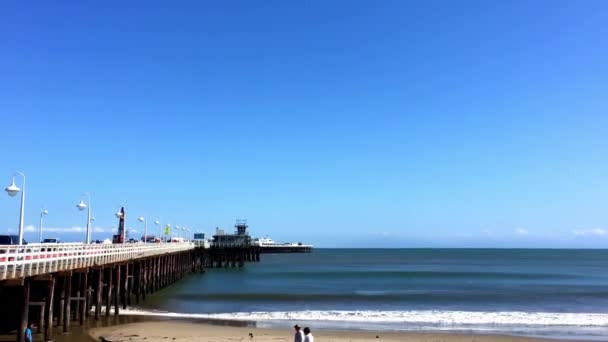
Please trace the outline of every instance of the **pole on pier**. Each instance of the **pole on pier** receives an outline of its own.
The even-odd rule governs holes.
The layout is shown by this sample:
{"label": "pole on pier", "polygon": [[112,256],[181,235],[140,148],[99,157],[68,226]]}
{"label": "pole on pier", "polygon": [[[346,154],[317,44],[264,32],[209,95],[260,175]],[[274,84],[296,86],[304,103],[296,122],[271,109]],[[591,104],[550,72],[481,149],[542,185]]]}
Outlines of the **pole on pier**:
{"label": "pole on pier", "polygon": [[44,341],[52,341],[53,335],[52,324],[53,326],[53,311],[54,295],[54,291],[56,280],[53,275],[48,282],[47,289],[47,293],[44,310],[45,311],[44,334]]}

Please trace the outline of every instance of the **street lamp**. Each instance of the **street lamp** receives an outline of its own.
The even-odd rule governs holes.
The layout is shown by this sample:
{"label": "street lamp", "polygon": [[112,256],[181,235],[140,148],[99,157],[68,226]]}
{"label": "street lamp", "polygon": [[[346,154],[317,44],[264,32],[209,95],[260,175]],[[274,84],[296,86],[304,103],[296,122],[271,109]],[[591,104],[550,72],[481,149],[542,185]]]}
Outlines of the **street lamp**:
{"label": "street lamp", "polygon": [[82,196],[87,196],[88,201],[88,205],[84,203],[83,199],[81,198],[79,203],[75,206],[81,211],[85,210],[83,209],[88,209],[87,212],[86,236],[85,241],[86,245],[90,244],[90,223],[92,222],[91,215],[91,197],[90,193],[84,193],[86,194],[82,194]]}
{"label": "street lamp", "polygon": [[[21,204],[20,209],[19,230],[19,240],[18,245],[23,245],[23,232],[24,210],[25,184],[25,176],[22,172],[16,171],[12,178],[12,182],[10,186],[6,187],[5,190],[9,196],[14,197],[21,191]],[[20,175],[23,179],[22,185],[23,191],[15,185],[15,175]]]}
{"label": "street lamp", "polygon": [[154,223],[155,225],[159,227],[159,237],[158,237],[160,242],[162,242],[162,234],[161,232],[162,228],[161,224],[160,219],[158,216]]}
{"label": "street lamp", "polygon": [[139,222],[143,222],[144,224],[144,243],[148,242],[147,241],[147,220],[143,217],[145,216],[140,216],[138,219]]}
{"label": "street lamp", "polygon": [[179,230],[181,229],[180,226],[176,225],[175,228],[177,236],[178,238],[179,236]]}
{"label": "street lamp", "polygon": [[45,209],[43,209],[40,214],[39,234],[39,243],[43,242],[42,241],[42,227],[43,217],[47,215],[48,215],[48,211]]}

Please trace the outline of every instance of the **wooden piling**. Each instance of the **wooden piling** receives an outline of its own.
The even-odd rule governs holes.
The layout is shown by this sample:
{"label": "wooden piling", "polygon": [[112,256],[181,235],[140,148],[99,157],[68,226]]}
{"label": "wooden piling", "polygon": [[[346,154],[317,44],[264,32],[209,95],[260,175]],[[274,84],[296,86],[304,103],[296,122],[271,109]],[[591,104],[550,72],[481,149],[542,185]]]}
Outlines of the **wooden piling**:
{"label": "wooden piling", "polygon": [[116,265],[114,268],[115,275],[113,276],[115,277],[114,282],[115,280],[114,287],[114,306],[115,310],[114,313],[115,315],[119,315],[120,308],[119,307],[119,300],[121,293],[120,286],[121,288],[121,281],[120,283],[121,275],[121,269],[120,265]]}
{"label": "wooden piling", "polygon": [[126,309],[127,307],[128,302],[130,302],[130,292],[129,279],[130,281],[129,272],[129,265],[127,262],[124,266],[124,276],[123,287],[122,291],[123,291],[122,301],[123,309]]}
{"label": "wooden piling", "polygon": [[59,312],[57,318],[57,327],[62,327],[63,324],[64,312],[65,293],[66,283],[65,276],[61,278],[61,284],[60,297],[59,308],[58,306]]}
{"label": "wooden piling", "polygon": [[113,295],[112,287],[113,289],[113,267],[109,267],[111,268],[108,268],[108,277],[106,283],[107,290],[106,293],[106,304],[105,309],[106,307],[105,316],[109,316],[111,312],[112,301]]}
{"label": "wooden piling", "polygon": [[52,328],[53,324],[53,314],[54,294],[55,284],[56,280],[54,276],[51,277],[47,284],[47,292],[44,309],[45,313],[44,328],[44,341],[52,341],[53,337],[53,332]]}
{"label": "wooden piling", "polygon": [[140,289],[141,281],[140,276],[141,272],[140,263],[136,261],[133,265],[133,288],[135,295],[135,301],[136,305],[139,304],[140,294]]}
{"label": "wooden piling", "polygon": [[100,318],[102,301],[103,287],[103,273],[104,269],[102,268],[98,268],[97,273],[97,278],[96,297],[95,318],[97,320]]}
{"label": "wooden piling", "polygon": [[82,277],[82,273],[76,273],[76,297],[74,315],[75,313],[75,320],[79,320],[80,316],[81,308],[81,300],[80,302],[81,295]]}
{"label": "wooden piling", "polygon": [[72,277],[71,273],[65,276],[65,289],[64,306],[63,329],[64,334],[69,332],[71,316],[71,289]]}
{"label": "wooden piling", "polygon": [[143,260],[141,263],[142,271],[142,289],[141,293],[142,297],[142,301],[146,299],[147,287],[147,260]]}
{"label": "wooden piling", "polygon": [[86,300],[87,296],[88,280],[88,269],[86,269],[80,274],[81,280],[80,282],[81,286],[80,291],[81,295],[82,296],[80,297],[85,299],[83,300],[79,298],[77,302],[81,302],[80,309],[81,310],[77,312],[79,316],[79,322],[81,326],[84,325],[85,320],[86,316],[87,306],[88,304]]}
{"label": "wooden piling", "polygon": [[19,329],[17,333],[17,342],[25,342],[25,330],[29,323],[29,312],[30,290],[31,284],[30,280],[26,278],[23,283],[23,296],[21,310],[21,319]]}

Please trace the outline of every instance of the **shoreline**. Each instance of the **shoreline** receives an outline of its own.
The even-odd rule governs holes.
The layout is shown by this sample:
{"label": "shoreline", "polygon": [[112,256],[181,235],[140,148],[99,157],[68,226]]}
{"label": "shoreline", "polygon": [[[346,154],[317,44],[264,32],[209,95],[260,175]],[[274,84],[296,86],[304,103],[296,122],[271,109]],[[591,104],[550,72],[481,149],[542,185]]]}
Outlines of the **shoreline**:
{"label": "shoreline", "polygon": [[[236,341],[264,341],[273,342],[293,340],[293,329],[256,327],[256,323],[251,323],[228,321],[204,321],[193,319],[152,319],[140,317],[136,319],[129,319],[130,322],[112,324],[98,327],[92,327],[83,332],[96,341],[106,341],[117,342],[121,341],[144,342],[188,341],[211,342]],[[442,332],[386,331],[317,329],[311,327],[317,341],[349,342],[358,341],[413,342],[578,342],[586,340],[517,336],[494,334],[485,334]]]}

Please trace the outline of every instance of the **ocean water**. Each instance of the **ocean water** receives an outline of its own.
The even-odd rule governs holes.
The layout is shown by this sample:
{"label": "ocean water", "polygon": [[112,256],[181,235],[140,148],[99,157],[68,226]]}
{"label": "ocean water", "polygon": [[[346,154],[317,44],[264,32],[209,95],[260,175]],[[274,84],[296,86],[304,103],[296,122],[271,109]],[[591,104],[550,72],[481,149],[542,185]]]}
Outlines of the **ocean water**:
{"label": "ocean water", "polygon": [[251,263],[240,269],[211,269],[207,273],[194,275],[152,296],[140,306],[131,308],[127,313],[181,317],[253,321],[259,326],[288,327],[294,323],[333,329],[411,330],[420,331],[451,331],[608,340],[608,250],[510,249],[318,249],[309,254],[288,254],[262,255],[261,263]]}

